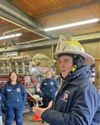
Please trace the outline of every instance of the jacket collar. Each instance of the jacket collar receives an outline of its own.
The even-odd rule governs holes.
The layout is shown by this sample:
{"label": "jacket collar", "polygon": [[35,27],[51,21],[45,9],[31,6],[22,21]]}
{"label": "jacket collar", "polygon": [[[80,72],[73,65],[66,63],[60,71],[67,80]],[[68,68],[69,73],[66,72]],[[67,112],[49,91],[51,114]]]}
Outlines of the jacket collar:
{"label": "jacket collar", "polygon": [[[84,65],[84,66],[80,68],[80,69],[75,72],[71,74],[69,74],[69,76],[65,79],[64,84],[70,82],[70,84],[72,84],[77,85],[81,83],[77,82],[78,79],[80,79],[82,80],[83,76],[85,78],[90,78],[91,74],[90,67],[89,65]],[[74,79],[74,83],[73,81]],[[77,79],[76,80],[76,78],[77,78]]]}

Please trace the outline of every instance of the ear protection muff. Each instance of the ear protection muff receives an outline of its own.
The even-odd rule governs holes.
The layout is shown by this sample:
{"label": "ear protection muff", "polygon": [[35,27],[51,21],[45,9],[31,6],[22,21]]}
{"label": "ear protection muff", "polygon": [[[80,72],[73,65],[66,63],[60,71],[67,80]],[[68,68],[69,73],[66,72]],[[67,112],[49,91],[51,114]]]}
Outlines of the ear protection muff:
{"label": "ear protection muff", "polygon": [[76,71],[77,70],[77,66],[75,65],[74,64],[71,70],[72,73]]}
{"label": "ear protection muff", "polygon": [[84,59],[85,61],[84,57],[83,57],[80,55],[74,55],[73,58],[73,64],[77,66],[77,70],[78,69],[84,65]]}

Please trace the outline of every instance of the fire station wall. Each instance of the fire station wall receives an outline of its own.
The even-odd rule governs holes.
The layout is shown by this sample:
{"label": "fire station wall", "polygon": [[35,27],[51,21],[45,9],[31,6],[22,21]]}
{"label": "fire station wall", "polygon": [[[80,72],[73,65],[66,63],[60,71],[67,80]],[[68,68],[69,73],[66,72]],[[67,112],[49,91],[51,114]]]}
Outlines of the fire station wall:
{"label": "fire station wall", "polygon": [[[20,55],[30,55],[32,58],[35,54],[40,53],[41,53],[45,54],[51,58],[52,58],[52,56],[55,50],[55,44],[52,49],[52,46],[45,47],[44,45],[44,47],[34,48],[29,50],[25,50],[21,52],[20,51]],[[95,58],[100,58],[100,42],[96,42],[94,43],[84,43],[81,45],[85,48],[86,52],[93,56]]]}
{"label": "fire station wall", "polygon": [[85,47],[86,52],[93,56],[95,58],[100,58],[100,40],[99,42],[89,43],[87,43],[83,44],[84,49]]}
{"label": "fire station wall", "polygon": [[100,90],[100,40],[99,42],[91,43],[87,43],[83,44],[84,49],[85,47],[86,52],[93,56],[95,59],[95,72],[96,70],[95,79],[95,83],[96,87]]}
{"label": "fire station wall", "polygon": [[30,55],[28,56],[32,57],[38,53],[44,54],[51,58],[52,60],[52,52],[53,54],[52,50],[53,51],[51,46],[47,46],[49,47],[43,47],[35,48],[28,50],[27,50],[20,52],[20,55]]}

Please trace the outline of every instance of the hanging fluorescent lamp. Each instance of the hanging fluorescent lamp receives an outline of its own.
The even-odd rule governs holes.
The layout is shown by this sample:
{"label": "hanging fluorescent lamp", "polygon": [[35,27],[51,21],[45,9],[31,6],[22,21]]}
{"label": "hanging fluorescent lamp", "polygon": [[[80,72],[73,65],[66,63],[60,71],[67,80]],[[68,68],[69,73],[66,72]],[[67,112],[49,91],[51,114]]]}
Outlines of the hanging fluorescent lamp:
{"label": "hanging fluorescent lamp", "polygon": [[11,38],[18,37],[22,35],[22,33],[18,33],[9,35],[2,36],[1,35],[0,40],[3,40]]}
{"label": "hanging fluorescent lamp", "polygon": [[98,18],[95,18],[91,19],[82,21],[69,24],[62,25],[48,28],[45,28],[44,31],[48,31],[46,32],[51,31],[62,29],[73,27],[87,24],[95,23],[99,21],[100,19]]}

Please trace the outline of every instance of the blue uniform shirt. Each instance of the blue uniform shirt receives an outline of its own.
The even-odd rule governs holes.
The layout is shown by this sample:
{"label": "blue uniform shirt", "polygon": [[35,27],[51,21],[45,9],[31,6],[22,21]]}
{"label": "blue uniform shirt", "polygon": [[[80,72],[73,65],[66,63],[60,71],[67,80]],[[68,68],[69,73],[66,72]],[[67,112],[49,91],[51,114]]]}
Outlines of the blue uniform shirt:
{"label": "blue uniform shirt", "polygon": [[27,95],[25,90],[22,84],[20,83],[16,83],[18,84],[14,85],[7,83],[2,89],[1,91],[4,96],[5,100],[5,107],[10,109],[14,108],[19,110],[23,110],[24,108],[25,102],[26,104],[26,99]]}
{"label": "blue uniform shirt", "polygon": [[0,117],[2,114],[2,95],[0,93]]}
{"label": "blue uniform shirt", "polygon": [[51,98],[54,98],[56,93],[58,89],[58,86],[56,80],[52,78],[47,78],[43,80],[41,84],[40,89],[43,93],[43,95]]}

